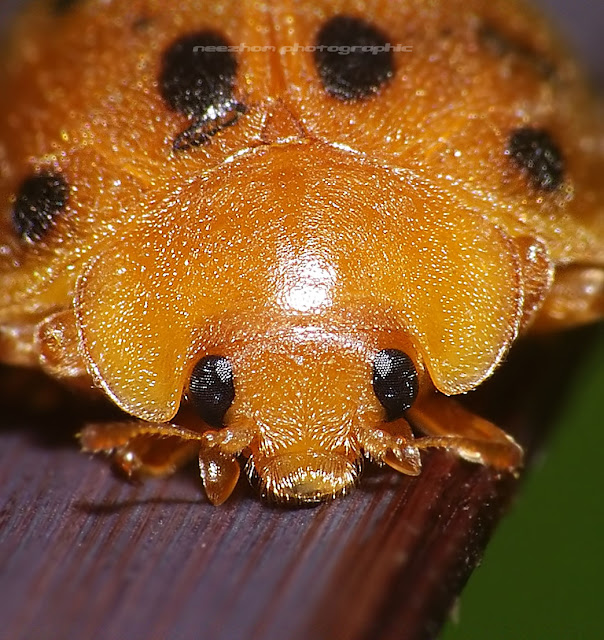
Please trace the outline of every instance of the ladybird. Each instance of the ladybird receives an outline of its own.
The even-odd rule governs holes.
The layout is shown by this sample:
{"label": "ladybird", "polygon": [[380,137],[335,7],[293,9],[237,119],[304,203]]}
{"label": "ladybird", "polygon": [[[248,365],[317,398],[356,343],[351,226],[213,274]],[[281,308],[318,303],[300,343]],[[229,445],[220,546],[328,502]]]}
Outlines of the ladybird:
{"label": "ladybird", "polygon": [[196,456],[207,497],[216,505],[226,500],[239,479],[241,463],[264,497],[282,502],[312,503],[343,494],[356,483],[365,457],[409,475],[419,475],[425,449],[442,448],[464,459],[513,474],[522,464],[523,449],[508,435],[455,399],[484,383],[519,336],[599,320],[604,314],[604,129],[599,108],[580,71],[540,15],[517,0],[278,0],[186,0],[174,7],[158,0],[37,0],[20,13],[4,45],[0,84],[0,361],[37,367],[57,378],[99,390],[127,414],[122,421],[87,425],[79,436],[85,452],[107,452],[127,474],[168,474]]}

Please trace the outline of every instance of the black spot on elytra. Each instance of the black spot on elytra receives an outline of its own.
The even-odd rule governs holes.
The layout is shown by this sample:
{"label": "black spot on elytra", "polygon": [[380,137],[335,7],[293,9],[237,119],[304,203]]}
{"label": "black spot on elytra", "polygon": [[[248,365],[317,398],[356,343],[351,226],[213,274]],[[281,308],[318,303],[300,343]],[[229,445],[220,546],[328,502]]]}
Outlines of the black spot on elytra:
{"label": "black spot on elytra", "polygon": [[547,131],[538,128],[526,127],[513,131],[509,139],[506,152],[516,163],[520,167],[527,172],[534,186],[546,191],[553,191],[561,185],[564,177],[564,160],[560,149]]}
{"label": "black spot on elytra", "polygon": [[76,5],[81,4],[82,0],[52,0],[51,6],[54,13],[60,15],[68,12],[73,9]]}
{"label": "black spot on elytra", "polygon": [[30,176],[22,183],[13,206],[12,217],[15,230],[22,239],[34,242],[41,240],[51,227],[56,217],[64,211],[69,195],[69,186],[61,174],[44,173]]}
{"label": "black spot on elytra", "polygon": [[229,42],[221,35],[212,31],[203,31],[184,36],[176,41],[164,52],[159,79],[159,91],[167,105],[173,110],[192,120],[192,125],[175,140],[173,147],[177,150],[206,143],[209,138],[225,127],[232,125],[245,110],[244,106],[234,99],[234,88],[238,65],[236,57],[229,49]]}
{"label": "black spot on elytra", "polygon": [[320,30],[316,38],[314,57],[316,67],[320,78],[327,93],[343,101],[353,101],[369,97],[377,93],[390,79],[394,74],[394,60],[388,37],[377,28],[361,19],[344,15],[338,15],[327,21]]}
{"label": "black spot on elytra", "polygon": [[533,67],[535,71],[546,79],[551,79],[556,73],[556,69],[553,63],[526,43],[516,39],[503,32],[493,25],[489,23],[484,23],[479,27],[478,35],[480,40],[491,54],[502,59],[509,56],[514,56],[525,63]]}

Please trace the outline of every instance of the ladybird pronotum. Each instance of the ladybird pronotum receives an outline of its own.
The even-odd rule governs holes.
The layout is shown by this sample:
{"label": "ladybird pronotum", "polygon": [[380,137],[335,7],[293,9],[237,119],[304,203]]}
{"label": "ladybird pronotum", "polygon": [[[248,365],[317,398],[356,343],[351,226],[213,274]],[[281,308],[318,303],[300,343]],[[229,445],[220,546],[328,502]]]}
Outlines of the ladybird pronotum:
{"label": "ladybird pronotum", "polygon": [[0,360],[8,363],[40,367],[54,377],[93,384],[128,415],[119,423],[87,425],[80,436],[84,450],[109,453],[128,474],[166,474],[198,454],[205,491],[213,504],[225,501],[238,481],[241,459],[266,496],[280,501],[313,502],[344,493],[356,482],[364,456],[411,475],[420,474],[423,450],[437,446],[474,462],[512,473],[522,464],[522,450],[507,434],[455,401],[490,376],[519,335],[599,320],[604,314],[604,133],[598,105],[572,59],[534,9],[514,0],[215,0],[187,0],[174,7],[158,0],[38,0],[19,15],[3,49],[0,84]]}

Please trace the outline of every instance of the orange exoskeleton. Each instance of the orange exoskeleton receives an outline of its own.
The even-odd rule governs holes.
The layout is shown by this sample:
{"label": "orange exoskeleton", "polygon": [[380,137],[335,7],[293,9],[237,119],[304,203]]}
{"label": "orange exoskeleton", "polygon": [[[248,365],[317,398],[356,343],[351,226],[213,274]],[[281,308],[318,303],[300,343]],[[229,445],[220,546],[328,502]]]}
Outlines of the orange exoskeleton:
{"label": "orange exoskeleton", "polygon": [[599,320],[604,314],[604,131],[599,108],[576,67],[542,19],[516,0],[377,0],[183,1],[175,9],[158,0],[60,2],[36,1],[18,20],[5,47],[0,81],[0,360],[41,367],[54,377],[94,384],[128,415],[119,423],[87,425],[80,436],[85,450],[110,452],[127,473],[167,474],[198,454],[205,489],[212,503],[224,502],[238,481],[241,456],[267,496],[283,501],[313,502],[345,492],[356,479],[364,456],[411,475],[420,474],[422,450],[440,446],[466,459],[512,473],[522,464],[522,449],[498,427],[462,407],[454,397],[476,388],[496,369],[519,334]]}

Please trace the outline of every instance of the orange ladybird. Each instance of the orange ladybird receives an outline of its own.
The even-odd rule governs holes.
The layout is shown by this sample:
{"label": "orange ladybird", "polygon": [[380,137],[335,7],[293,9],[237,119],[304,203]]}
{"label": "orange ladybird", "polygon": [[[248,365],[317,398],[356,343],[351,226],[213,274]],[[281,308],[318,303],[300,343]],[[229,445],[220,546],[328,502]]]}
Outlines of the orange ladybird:
{"label": "orange ladybird", "polygon": [[55,377],[95,386],[131,417],[119,423],[88,425],[80,436],[85,450],[110,452],[127,473],[167,474],[197,454],[206,494],[216,505],[228,498],[240,474],[240,455],[266,495],[279,501],[312,502],[343,493],[356,481],[364,456],[413,476],[420,473],[422,450],[440,446],[468,460],[512,472],[522,463],[522,449],[499,428],[463,408],[453,397],[475,389],[496,369],[519,334],[597,320],[604,315],[604,133],[598,107],[573,63],[542,20],[528,7],[513,0],[216,0],[187,0],[174,7],[158,0],[36,0],[19,18],[4,47],[0,83],[0,360],[39,367]]}

